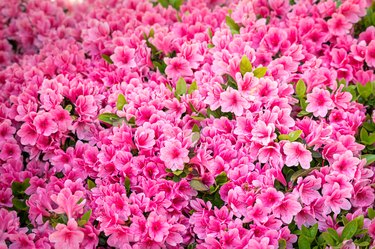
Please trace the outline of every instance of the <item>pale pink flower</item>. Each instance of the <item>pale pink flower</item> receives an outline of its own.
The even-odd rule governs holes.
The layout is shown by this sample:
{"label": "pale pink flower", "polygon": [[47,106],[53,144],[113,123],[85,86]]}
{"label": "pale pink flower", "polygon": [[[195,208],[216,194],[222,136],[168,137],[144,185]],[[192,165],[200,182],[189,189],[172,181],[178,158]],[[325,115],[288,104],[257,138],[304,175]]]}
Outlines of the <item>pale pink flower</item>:
{"label": "pale pink flower", "polygon": [[67,225],[63,224],[57,224],[55,232],[49,235],[49,238],[50,242],[54,243],[55,249],[67,249],[65,248],[74,249],[79,249],[82,242],[84,238],[84,234],[77,225],[77,222],[73,219],[69,219]]}
{"label": "pale pink flower", "polygon": [[306,146],[298,142],[286,142],[283,147],[284,153],[286,156],[285,164],[288,166],[297,166],[299,163],[303,169],[307,169],[310,168],[310,163],[312,160],[312,155],[310,151],[306,149]]}
{"label": "pale pink flower", "polygon": [[312,112],[315,117],[325,117],[330,109],[333,109],[333,102],[331,98],[330,99],[330,95],[329,91],[322,89],[318,88],[314,88],[312,92],[312,93],[307,94],[307,100],[308,104],[306,110],[306,111],[311,112]]}
{"label": "pale pink flower", "polygon": [[177,170],[183,170],[184,168],[184,163],[188,163],[189,159],[188,154],[189,154],[189,150],[183,147],[182,146],[181,142],[177,140],[169,140],[171,141],[166,141],[164,147],[160,149],[160,159],[165,162],[166,167],[174,171]]}

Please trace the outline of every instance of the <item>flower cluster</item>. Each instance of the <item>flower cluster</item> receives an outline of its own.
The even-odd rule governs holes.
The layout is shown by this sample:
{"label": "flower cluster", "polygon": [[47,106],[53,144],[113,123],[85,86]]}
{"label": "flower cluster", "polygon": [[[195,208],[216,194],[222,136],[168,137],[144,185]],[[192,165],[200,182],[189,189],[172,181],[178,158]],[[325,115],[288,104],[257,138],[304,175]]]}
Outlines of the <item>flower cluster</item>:
{"label": "flower cluster", "polygon": [[375,27],[366,22],[375,19],[375,7],[370,0],[315,1],[303,0],[205,0],[126,1],[116,0],[90,0],[77,4],[63,0],[11,0],[0,2],[0,230],[0,248],[121,248],[125,249],[164,248],[214,249],[219,248],[334,248],[375,247],[375,177],[374,173],[375,149]]}

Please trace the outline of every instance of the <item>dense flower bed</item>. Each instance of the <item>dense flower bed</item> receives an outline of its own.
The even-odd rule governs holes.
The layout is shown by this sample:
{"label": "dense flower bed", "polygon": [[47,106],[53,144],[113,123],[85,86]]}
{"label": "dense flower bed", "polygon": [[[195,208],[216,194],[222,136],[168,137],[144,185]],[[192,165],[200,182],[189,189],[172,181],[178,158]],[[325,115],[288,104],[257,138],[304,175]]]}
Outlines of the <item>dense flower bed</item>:
{"label": "dense flower bed", "polygon": [[375,75],[375,15],[371,0],[314,1],[262,0],[225,1],[221,0],[161,0],[154,2],[135,0],[89,0],[77,5],[61,0],[56,2],[37,0],[7,0],[0,2],[0,248],[151,248],[227,248],[370,248],[375,245],[374,193],[375,129]]}

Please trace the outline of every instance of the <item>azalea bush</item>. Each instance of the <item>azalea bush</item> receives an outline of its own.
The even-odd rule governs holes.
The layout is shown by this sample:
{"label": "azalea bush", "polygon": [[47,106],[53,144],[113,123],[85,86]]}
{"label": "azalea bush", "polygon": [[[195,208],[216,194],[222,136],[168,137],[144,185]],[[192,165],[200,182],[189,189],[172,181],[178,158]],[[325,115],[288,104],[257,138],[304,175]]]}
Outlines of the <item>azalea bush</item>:
{"label": "azalea bush", "polygon": [[187,248],[191,249],[244,248],[371,248],[375,246],[374,176],[375,148],[375,4],[370,0],[323,0],[319,1],[289,0],[162,0],[154,1],[124,0],[89,0],[78,3],[61,0],[9,0],[0,3],[0,248],[71,248],[117,248],[126,249]]}

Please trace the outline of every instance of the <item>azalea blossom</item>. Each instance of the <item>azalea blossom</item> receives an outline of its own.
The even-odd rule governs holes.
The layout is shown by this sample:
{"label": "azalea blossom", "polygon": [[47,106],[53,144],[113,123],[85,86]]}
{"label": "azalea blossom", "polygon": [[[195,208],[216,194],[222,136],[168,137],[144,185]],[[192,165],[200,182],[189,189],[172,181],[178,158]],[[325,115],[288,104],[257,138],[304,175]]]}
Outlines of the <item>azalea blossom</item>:
{"label": "azalea blossom", "polygon": [[177,170],[183,170],[184,168],[184,163],[188,163],[189,162],[189,158],[188,156],[189,152],[186,148],[182,147],[182,143],[176,140],[170,140],[172,141],[167,141],[166,140],[165,145],[160,151],[160,159],[164,161],[165,165],[169,168],[174,171]]}
{"label": "azalea blossom", "polygon": [[288,142],[284,144],[283,149],[284,153],[286,156],[285,164],[288,166],[297,166],[299,163],[303,169],[307,169],[310,168],[310,163],[312,160],[312,155],[310,151],[308,151],[304,145],[298,142]]}

